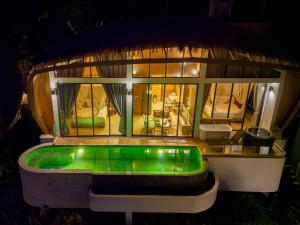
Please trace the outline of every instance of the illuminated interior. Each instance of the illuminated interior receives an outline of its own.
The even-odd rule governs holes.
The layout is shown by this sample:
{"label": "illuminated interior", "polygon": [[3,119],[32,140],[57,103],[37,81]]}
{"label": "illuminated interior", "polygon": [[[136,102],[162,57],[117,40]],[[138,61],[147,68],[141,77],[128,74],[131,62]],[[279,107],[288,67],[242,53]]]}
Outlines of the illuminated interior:
{"label": "illuminated interior", "polygon": [[[276,109],[277,95],[280,83],[273,83],[273,78],[279,81],[280,73],[268,67],[252,67],[241,65],[226,65],[214,63],[203,63],[200,59],[212,59],[223,56],[230,57],[229,53],[219,49],[191,48],[187,47],[181,48],[156,48],[122,52],[105,52],[72,59],[56,63],[57,68],[34,76],[31,84],[34,98],[31,104],[33,114],[44,133],[55,133],[62,136],[104,136],[119,135],[126,136],[195,137],[201,120],[227,119],[234,132],[249,127],[260,126],[268,129],[272,128],[272,120]],[[241,60],[249,56],[236,53],[232,53],[234,58]],[[75,67],[77,63],[90,65]],[[257,60],[254,55],[252,60]]]}
{"label": "illuminated interior", "polygon": [[[272,114],[278,90],[272,89],[270,92],[270,86],[278,87],[279,84],[263,83],[208,83],[206,103],[203,110],[202,118],[212,118],[223,119],[228,118],[231,122],[232,130],[239,130],[250,127],[260,126],[269,129],[271,124]],[[269,108],[269,110],[265,109]]]}

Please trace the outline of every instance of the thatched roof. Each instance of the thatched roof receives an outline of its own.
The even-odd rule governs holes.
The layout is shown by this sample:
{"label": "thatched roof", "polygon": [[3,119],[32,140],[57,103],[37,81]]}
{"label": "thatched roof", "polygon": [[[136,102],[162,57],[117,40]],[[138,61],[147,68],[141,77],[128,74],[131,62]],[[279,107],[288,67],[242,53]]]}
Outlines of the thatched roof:
{"label": "thatched roof", "polygon": [[47,50],[38,55],[34,60],[34,64],[55,60],[62,59],[85,54],[91,52],[100,51],[110,49],[119,51],[145,48],[166,47],[182,47],[186,46],[193,47],[212,47],[214,46],[231,49],[236,49],[259,53],[265,55],[278,57],[282,55],[280,48],[269,41],[255,34],[247,32],[228,24],[201,18],[192,18],[156,17],[154,18],[147,18],[136,20],[121,21],[107,24],[98,29],[91,30],[76,36],[66,38],[55,44]]}

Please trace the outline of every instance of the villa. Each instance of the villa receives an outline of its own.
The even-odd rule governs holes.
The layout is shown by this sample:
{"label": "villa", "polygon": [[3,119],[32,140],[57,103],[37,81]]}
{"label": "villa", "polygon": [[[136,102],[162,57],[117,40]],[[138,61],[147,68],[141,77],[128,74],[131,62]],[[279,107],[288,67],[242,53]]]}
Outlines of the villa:
{"label": "villa", "polygon": [[[135,23],[112,25],[66,41],[38,57],[28,81],[28,95],[30,107],[36,121],[45,135],[40,138],[43,143],[51,134],[51,142],[33,148],[23,154],[19,161],[25,200],[34,206],[67,207],[84,207],[99,211],[156,212],[198,212],[207,209],[215,202],[216,190],[262,192],[275,192],[278,188],[285,160],[285,153],[282,147],[274,141],[272,133],[281,110],[279,106],[284,90],[287,71],[299,71],[299,65],[291,62],[281,55],[279,50],[264,40],[228,25],[208,24],[183,21],[172,21],[175,23],[161,23],[159,28],[153,22],[146,25]],[[197,157],[194,147],[200,150],[201,175],[206,167],[215,175],[214,184],[197,201],[196,194],[191,194],[190,199],[180,198],[178,193],[174,191],[174,200],[166,194],[166,186],[162,186],[161,194],[151,182],[163,182],[163,180],[129,180],[128,175],[144,175],[154,171],[141,168],[141,161],[155,153],[151,146],[159,147],[155,154],[160,155],[159,162],[161,166],[155,176],[166,175],[166,179],[171,178],[169,171],[187,176],[189,171],[194,174],[193,166]],[[68,167],[70,163],[68,156],[74,160],[92,158],[94,163],[91,167],[81,161],[78,168]],[[118,177],[98,176],[100,170],[97,166],[106,164],[101,170],[106,175],[118,171]],[[186,170],[178,165],[176,160],[191,160]],[[144,188],[145,192],[134,195],[133,190],[135,184]],[[96,148],[100,146],[113,146],[101,155]],[[178,191],[189,196],[187,187],[179,185]],[[175,182],[169,180],[173,187],[186,181],[179,179]],[[43,167],[47,161],[40,161],[42,156],[49,157],[47,166]],[[132,147],[132,153],[124,153],[128,147]],[[61,156],[61,161],[55,161],[55,155]],[[119,190],[114,189],[112,183],[120,186]],[[158,194],[162,196],[160,200],[153,197]],[[131,221],[131,215],[127,214],[127,221]],[[126,179],[119,174],[124,171]],[[126,203],[131,204],[131,208],[127,209]],[[141,146],[145,146],[144,150],[137,150]],[[48,148],[39,153],[38,149]],[[140,202],[137,197],[131,196],[142,196]],[[147,185],[152,185],[148,192]],[[125,147],[121,151],[118,146]]]}

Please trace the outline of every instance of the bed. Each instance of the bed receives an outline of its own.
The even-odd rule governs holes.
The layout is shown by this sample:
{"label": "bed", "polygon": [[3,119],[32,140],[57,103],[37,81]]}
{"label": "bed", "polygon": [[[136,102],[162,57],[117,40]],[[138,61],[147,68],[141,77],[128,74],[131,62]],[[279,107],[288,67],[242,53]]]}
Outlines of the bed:
{"label": "bed", "polygon": [[[229,116],[232,120],[233,121],[242,121],[244,112],[244,105],[239,105],[235,102],[232,104],[231,104]],[[216,103],[214,107],[213,118],[227,118],[228,111],[229,107],[229,104],[227,103]],[[204,109],[204,115],[206,118],[210,118],[211,117],[212,107],[212,103],[209,101],[208,101]]]}
{"label": "bed", "polygon": [[[107,115],[108,114],[106,105],[105,107],[101,108],[97,114],[96,114],[93,119],[92,113],[90,108],[86,108],[84,107],[78,110],[77,113],[77,127],[80,128],[89,128],[93,127],[93,121],[94,123],[94,127],[105,127]],[[71,125],[73,128],[76,127],[76,117],[74,114],[71,119]]]}

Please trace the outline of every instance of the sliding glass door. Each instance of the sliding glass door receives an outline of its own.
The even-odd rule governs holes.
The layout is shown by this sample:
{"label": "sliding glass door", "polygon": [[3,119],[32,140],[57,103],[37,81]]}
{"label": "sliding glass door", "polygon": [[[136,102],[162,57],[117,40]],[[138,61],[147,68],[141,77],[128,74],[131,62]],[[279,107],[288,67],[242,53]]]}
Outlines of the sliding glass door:
{"label": "sliding glass door", "polygon": [[[125,121],[126,116],[119,111],[126,111],[121,108],[126,105],[119,106],[116,99],[121,99],[124,93],[113,93],[107,89],[101,84],[60,84],[58,89],[59,95],[60,117],[61,136],[96,136],[117,135],[121,135],[125,134],[124,129],[124,125],[121,126],[121,115]],[[115,97],[108,96],[115,94]],[[116,101],[113,104],[112,100]]]}
{"label": "sliding glass door", "polygon": [[142,136],[182,136],[191,137],[193,132],[193,128],[195,108],[197,92],[197,85],[193,84],[133,84],[133,126],[132,134]]}

